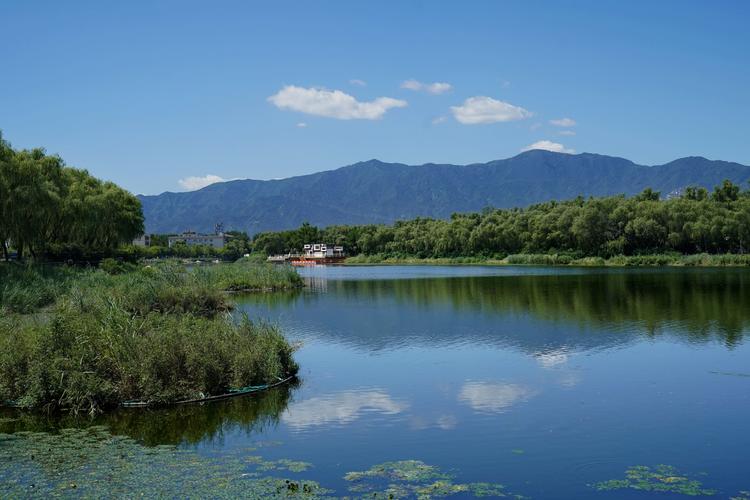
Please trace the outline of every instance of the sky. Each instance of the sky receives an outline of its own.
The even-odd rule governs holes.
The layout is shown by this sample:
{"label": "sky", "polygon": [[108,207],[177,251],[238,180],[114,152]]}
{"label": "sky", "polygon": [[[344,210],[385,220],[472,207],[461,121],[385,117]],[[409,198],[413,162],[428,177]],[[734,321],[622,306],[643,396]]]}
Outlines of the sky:
{"label": "sky", "polygon": [[652,165],[691,155],[750,164],[750,1],[732,1],[430,1],[217,1],[48,2],[0,0],[0,125],[4,138],[17,148],[43,147],[72,165],[140,194],[191,190],[222,179],[275,179],[327,170],[373,158],[409,164],[438,163],[466,164],[510,157],[531,148],[613,155]]}

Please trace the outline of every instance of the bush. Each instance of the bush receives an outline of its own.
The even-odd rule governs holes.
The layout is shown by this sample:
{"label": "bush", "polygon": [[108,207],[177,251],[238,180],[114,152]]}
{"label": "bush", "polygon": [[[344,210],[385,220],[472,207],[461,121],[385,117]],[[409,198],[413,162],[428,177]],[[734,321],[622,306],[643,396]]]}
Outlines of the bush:
{"label": "bush", "polygon": [[100,261],[99,268],[107,273],[112,275],[119,274],[123,274],[137,269],[136,265],[132,263],[121,261],[116,260],[112,258],[107,258]]}

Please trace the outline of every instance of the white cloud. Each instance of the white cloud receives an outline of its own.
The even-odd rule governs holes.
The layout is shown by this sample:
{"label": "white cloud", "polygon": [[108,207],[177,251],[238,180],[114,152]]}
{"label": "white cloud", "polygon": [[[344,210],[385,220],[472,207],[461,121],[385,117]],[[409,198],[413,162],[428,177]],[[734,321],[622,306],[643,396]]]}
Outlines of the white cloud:
{"label": "white cloud", "polygon": [[305,128],[309,125],[305,122],[298,122],[296,125],[296,127],[301,128]]}
{"label": "white cloud", "polygon": [[575,136],[576,134],[576,132],[572,130],[562,130],[558,132],[558,135],[565,136]]}
{"label": "white cloud", "polygon": [[534,395],[533,391],[523,386],[512,384],[481,382],[467,382],[463,386],[458,396],[458,400],[467,404],[477,411],[499,413],[503,412],[516,403],[526,400]]}
{"label": "white cloud", "polygon": [[576,125],[576,121],[570,118],[565,117],[563,118],[550,120],[549,123],[555,126],[562,127],[573,127]]}
{"label": "white cloud", "polygon": [[290,85],[284,87],[277,93],[269,97],[268,101],[281,109],[296,111],[313,115],[345,120],[356,119],[378,120],[391,108],[399,108],[407,106],[407,101],[386,97],[380,97],[368,102],[357,101],[354,97],[339,90],[330,90],[319,88],[306,88]]}
{"label": "white cloud", "polygon": [[348,81],[350,84],[358,86],[366,86],[367,84],[366,82],[360,79],[352,79]]}
{"label": "white cloud", "polygon": [[557,143],[547,140],[542,140],[534,143],[520,150],[523,152],[533,150],[545,150],[555,152],[573,154],[571,153],[576,153],[574,149],[565,148],[564,144]]}
{"label": "white cloud", "polygon": [[445,122],[448,119],[444,116],[440,116],[435,118],[430,122],[434,125],[437,125]]}
{"label": "white cloud", "polygon": [[449,91],[453,88],[451,84],[444,82],[425,83],[412,79],[402,82],[401,88],[417,91],[424,91],[434,95],[438,95]]}
{"label": "white cloud", "polygon": [[475,96],[466,99],[461,106],[452,106],[451,110],[456,120],[463,124],[483,124],[512,121],[525,119],[531,117],[532,113],[521,107],[513,105],[509,103],[484,96]]}
{"label": "white cloud", "polygon": [[178,184],[183,188],[190,191],[200,189],[214,183],[220,182],[224,182],[227,180],[219,176],[211,174],[207,174],[206,176],[201,177],[195,176],[191,176],[178,180]]}
{"label": "white cloud", "polygon": [[357,391],[347,391],[315,397],[290,405],[282,416],[282,420],[293,429],[299,430],[314,426],[335,423],[342,425],[347,424],[357,419],[364,412],[377,412],[387,415],[394,415],[404,411],[409,405],[394,400],[387,393],[380,389],[369,389]]}

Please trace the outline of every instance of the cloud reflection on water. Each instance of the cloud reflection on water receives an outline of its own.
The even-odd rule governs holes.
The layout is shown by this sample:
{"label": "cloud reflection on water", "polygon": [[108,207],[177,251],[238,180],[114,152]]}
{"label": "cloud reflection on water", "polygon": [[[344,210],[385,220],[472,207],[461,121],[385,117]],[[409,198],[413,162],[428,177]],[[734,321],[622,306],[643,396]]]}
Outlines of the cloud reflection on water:
{"label": "cloud reflection on water", "polygon": [[469,405],[473,409],[480,412],[501,413],[507,410],[515,404],[526,400],[535,395],[535,392],[529,388],[521,385],[504,383],[491,382],[469,381],[464,384],[459,393],[458,397],[459,401]]}
{"label": "cloud reflection on water", "polygon": [[373,412],[385,415],[394,415],[402,412],[408,408],[408,404],[395,400],[382,389],[367,389],[365,390],[351,390],[327,394],[307,399],[290,405],[282,417],[282,421],[292,428],[298,430],[303,430],[310,427],[332,424],[345,425],[358,419],[366,412]]}

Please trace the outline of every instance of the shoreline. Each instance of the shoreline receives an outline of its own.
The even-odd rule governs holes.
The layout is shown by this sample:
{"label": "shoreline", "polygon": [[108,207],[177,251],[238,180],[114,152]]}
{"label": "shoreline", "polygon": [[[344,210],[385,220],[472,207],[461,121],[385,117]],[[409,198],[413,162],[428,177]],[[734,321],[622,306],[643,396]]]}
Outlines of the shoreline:
{"label": "shoreline", "polygon": [[537,266],[560,267],[715,267],[750,267],[750,254],[707,254],[673,255],[657,254],[653,255],[617,256],[606,259],[601,257],[589,257],[577,258],[564,254],[514,254],[501,259],[493,258],[459,257],[451,258],[404,258],[377,256],[356,256],[347,258],[342,264],[350,267],[373,265],[412,265],[416,266],[439,265],[462,266]]}

